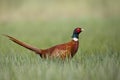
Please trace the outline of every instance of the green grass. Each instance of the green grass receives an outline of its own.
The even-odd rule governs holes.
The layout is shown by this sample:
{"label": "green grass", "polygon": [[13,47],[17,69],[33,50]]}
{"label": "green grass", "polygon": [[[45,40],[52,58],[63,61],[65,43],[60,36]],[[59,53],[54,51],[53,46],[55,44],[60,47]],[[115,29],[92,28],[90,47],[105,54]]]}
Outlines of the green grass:
{"label": "green grass", "polygon": [[82,19],[78,20],[72,19],[68,19],[70,20],[56,20],[48,21],[24,22],[11,22],[0,23],[0,34],[8,34],[17,38],[23,41],[36,46],[40,48],[47,48],[56,44],[57,44],[69,41],[71,38],[72,30],[76,27],[80,26],[84,28],[85,30],[84,32],[80,34],[80,47],[76,55],[70,60],[63,61],[56,59],[52,60],[48,59],[42,59],[37,55],[32,52],[21,47],[8,40],[8,39],[2,36],[0,36],[0,80],[119,80],[120,78],[120,39],[119,35],[120,25],[119,20],[113,19],[106,20],[94,19]]}

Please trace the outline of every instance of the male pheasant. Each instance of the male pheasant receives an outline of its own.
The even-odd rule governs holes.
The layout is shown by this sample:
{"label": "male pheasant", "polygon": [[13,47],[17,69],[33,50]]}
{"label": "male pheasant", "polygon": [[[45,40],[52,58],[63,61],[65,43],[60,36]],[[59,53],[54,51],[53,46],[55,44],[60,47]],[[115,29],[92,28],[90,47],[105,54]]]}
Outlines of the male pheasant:
{"label": "male pheasant", "polygon": [[7,37],[12,41],[30,50],[35,52],[35,53],[39,55],[43,58],[51,57],[49,58],[58,57],[64,59],[67,57],[69,58],[73,57],[76,53],[78,49],[79,45],[79,34],[84,30],[81,28],[78,28],[74,29],[72,37],[72,40],[69,42],[62,44],[57,45],[47,49],[40,49],[27,44],[13,37],[7,35],[3,35]]}

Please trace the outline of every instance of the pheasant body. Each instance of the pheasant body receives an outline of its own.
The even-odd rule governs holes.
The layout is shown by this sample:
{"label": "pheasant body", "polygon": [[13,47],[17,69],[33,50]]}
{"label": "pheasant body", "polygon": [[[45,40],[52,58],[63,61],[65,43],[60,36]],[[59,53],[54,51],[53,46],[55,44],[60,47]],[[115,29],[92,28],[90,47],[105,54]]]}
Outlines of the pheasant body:
{"label": "pheasant body", "polygon": [[19,45],[20,45],[30,50],[36,52],[34,53],[38,54],[43,58],[51,57],[49,58],[58,57],[64,59],[67,57],[69,58],[73,57],[76,53],[79,47],[79,42],[78,38],[79,40],[79,34],[82,32],[82,28],[77,28],[73,31],[72,40],[71,41],[66,43],[57,45],[49,48],[47,49],[40,49],[27,44],[13,37],[7,35],[3,35],[7,37],[12,41],[18,44]]}
{"label": "pheasant body", "polygon": [[[57,45],[47,49],[43,50],[41,50],[42,55],[41,56],[41,57],[45,57],[46,58],[48,56],[55,57],[59,57],[63,59],[66,57],[73,57],[75,53],[76,53],[78,49],[79,43],[78,41],[73,41],[73,40],[69,42],[64,44]],[[47,56],[46,54],[47,52]]]}

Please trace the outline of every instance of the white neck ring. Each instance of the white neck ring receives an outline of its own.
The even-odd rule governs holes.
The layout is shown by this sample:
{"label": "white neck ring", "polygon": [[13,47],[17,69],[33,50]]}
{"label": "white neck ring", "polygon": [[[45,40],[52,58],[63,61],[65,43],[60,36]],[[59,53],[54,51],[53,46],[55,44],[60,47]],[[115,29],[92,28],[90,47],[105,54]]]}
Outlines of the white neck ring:
{"label": "white neck ring", "polygon": [[74,37],[73,40],[75,41],[79,41],[77,40],[79,39]]}

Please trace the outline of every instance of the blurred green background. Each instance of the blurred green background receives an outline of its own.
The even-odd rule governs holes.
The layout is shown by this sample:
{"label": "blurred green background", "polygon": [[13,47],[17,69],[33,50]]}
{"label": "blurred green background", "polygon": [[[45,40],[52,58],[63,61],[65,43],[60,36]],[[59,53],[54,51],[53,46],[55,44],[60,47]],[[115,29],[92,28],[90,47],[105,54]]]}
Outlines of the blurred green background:
{"label": "blurred green background", "polygon": [[119,5],[120,1],[118,0],[73,0],[75,1],[71,0],[0,0],[0,20],[3,21],[14,21],[19,20],[17,21],[24,20],[32,20],[30,21],[39,20],[56,20],[73,18],[74,19],[94,18],[100,19],[117,18],[120,16],[120,12]]}
{"label": "blurred green background", "polygon": [[32,52],[21,47],[13,43],[6,38],[1,35],[0,38],[0,80],[119,80],[120,78],[120,39],[119,35],[120,27],[120,0],[0,0],[0,34],[7,34],[15,37],[25,42],[40,48],[47,48],[57,44],[63,43],[71,40],[72,30],[77,27],[81,27],[86,30],[80,34],[80,47],[78,51],[73,59],[67,61],[56,60],[42,59],[37,55]]}

